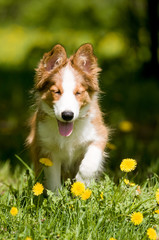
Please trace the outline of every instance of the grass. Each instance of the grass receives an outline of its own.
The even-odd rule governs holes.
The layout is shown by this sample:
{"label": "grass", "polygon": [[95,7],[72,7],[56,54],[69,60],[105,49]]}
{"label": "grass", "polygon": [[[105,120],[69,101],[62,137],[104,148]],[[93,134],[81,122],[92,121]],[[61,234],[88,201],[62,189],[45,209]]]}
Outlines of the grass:
{"label": "grass", "polygon": [[[60,190],[58,195],[47,190],[48,198],[42,194],[38,196],[34,196],[32,189],[35,183],[41,180],[36,180],[31,169],[22,170],[18,167],[12,176],[9,169],[9,163],[7,163],[1,167],[0,174],[0,239],[6,240],[7,239],[27,239],[44,240],[59,239],[72,240],[101,239],[108,240],[112,238],[119,240],[144,240],[148,239],[147,232],[147,228],[154,228],[159,235],[159,214],[153,212],[159,208],[155,195],[156,191],[159,187],[159,177],[154,175],[151,179],[147,179],[140,187],[136,184],[133,186],[124,182],[124,178],[129,176],[129,174],[124,174],[117,185],[106,174],[104,179],[98,182],[93,182],[89,187],[92,191],[90,198],[86,200],[82,200],[79,196],[74,196],[71,192],[71,181],[68,179]],[[135,212],[141,212],[143,215],[143,220],[139,225],[135,225],[131,220],[131,215]],[[12,216],[10,211],[13,206],[19,210],[17,216]]]}

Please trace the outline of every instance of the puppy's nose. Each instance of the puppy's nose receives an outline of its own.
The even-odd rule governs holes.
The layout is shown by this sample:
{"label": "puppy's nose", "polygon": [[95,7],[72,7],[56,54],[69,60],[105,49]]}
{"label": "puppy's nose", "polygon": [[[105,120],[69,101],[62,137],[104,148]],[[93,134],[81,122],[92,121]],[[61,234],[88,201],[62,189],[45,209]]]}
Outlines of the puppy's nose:
{"label": "puppy's nose", "polygon": [[74,113],[70,111],[64,111],[63,113],[62,111],[62,116],[63,120],[68,121],[72,120],[74,116]]}

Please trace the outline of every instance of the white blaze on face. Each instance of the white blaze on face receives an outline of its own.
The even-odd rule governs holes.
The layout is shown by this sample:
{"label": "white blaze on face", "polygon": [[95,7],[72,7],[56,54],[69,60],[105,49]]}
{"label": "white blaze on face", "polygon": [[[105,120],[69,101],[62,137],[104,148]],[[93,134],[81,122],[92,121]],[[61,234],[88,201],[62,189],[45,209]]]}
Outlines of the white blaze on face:
{"label": "white blaze on face", "polygon": [[[70,66],[66,66],[63,70],[62,75],[62,85],[63,93],[59,100],[55,103],[54,108],[55,114],[58,120],[59,120],[58,122],[60,134],[64,135],[61,133],[65,132],[69,133],[69,130],[65,129],[67,128],[71,128],[71,126],[67,124],[67,126],[61,123],[65,121],[62,118],[62,113],[66,111],[68,112],[72,112],[74,116],[72,120],[73,121],[78,118],[79,112],[79,104],[74,94],[74,92],[76,85],[75,76]],[[67,136],[69,135],[73,132],[71,130],[69,134]]]}

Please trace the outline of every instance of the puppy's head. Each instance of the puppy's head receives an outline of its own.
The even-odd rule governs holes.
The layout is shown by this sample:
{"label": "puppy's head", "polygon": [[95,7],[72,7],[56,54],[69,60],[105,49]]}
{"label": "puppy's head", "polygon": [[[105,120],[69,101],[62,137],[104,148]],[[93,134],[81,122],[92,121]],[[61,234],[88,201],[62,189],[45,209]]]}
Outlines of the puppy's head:
{"label": "puppy's head", "polygon": [[39,93],[40,102],[45,102],[52,110],[57,121],[59,129],[59,133],[63,136],[68,136],[72,133],[73,129],[74,121],[79,118],[83,117],[87,112],[89,108],[92,99],[95,93],[99,91],[98,80],[97,81],[98,74],[100,70],[97,65],[97,60],[93,53],[92,45],[88,44],[85,44],[80,47],[75,54],[68,59],[65,50],[62,46],[58,44],[49,52],[44,54],[36,71],[35,88]]}

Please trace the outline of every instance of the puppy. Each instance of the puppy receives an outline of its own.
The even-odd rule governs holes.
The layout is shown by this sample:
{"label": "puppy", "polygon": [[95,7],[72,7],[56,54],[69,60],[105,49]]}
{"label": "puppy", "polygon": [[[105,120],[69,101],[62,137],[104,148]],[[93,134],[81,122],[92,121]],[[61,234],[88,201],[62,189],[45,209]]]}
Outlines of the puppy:
{"label": "puppy", "polygon": [[63,46],[58,44],[49,52],[44,54],[36,71],[34,90],[35,94],[35,102],[36,110],[33,115],[30,122],[30,133],[26,141],[30,147],[35,168],[36,174],[39,173],[41,166],[39,160],[41,158],[48,158],[53,162],[53,166],[49,167],[45,167],[44,171],[45,179],[45,184],[48,189],[54,191],[61,186],[61,181],[68,178],[75,179],[88,185],[92,179],[97,178],[102,171],[104,159],[104,151],[108,137],[108,129],[104,124],[98,101],[98,96],[100,91],[98,83],[98,76],[100,69],[97,64],[97,60],[93,52],[93,48],[91,44],[85,44],[80,47],[73,56],[67,58],[66,52]]}

